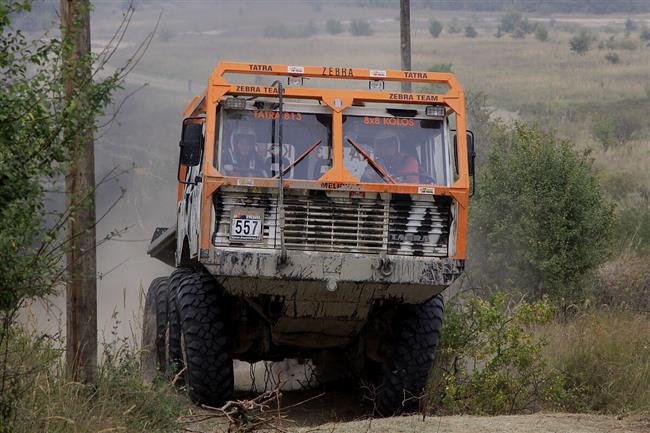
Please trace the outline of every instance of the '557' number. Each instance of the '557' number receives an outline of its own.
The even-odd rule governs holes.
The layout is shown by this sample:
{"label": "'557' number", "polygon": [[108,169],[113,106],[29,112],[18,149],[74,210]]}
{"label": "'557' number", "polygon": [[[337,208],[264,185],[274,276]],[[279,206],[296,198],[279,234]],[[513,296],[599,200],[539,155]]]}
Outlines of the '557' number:
{"label": "'557' number", "polygon": [[232,222],[231,231],[231,237],[236,239],[247,240],[253,240],[260,239],[261,231],[261,222],[259,219],[245,218],[237,218]]}

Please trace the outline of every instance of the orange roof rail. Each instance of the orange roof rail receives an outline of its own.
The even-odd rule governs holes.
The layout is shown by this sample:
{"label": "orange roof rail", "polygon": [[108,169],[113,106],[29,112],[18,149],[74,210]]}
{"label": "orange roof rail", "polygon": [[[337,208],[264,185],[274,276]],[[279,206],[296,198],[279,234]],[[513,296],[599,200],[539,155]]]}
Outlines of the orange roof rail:
{"label": "orange roof rail", "polygon": [[[442,104],[446,105],[457,113],[463,112],[463,106],[460,102],[464,97],[463,89],[452,73],[373,69],[348,67],[312,66],[298,66],[274,64],[223,62],[214,69],[209,80],[209,85],[228,88],[225,93],[245,95],[258,95],[277,96],[277,87],[261,85],[245,85],[229,83],[224,76],[229,73],[258,75],[289,76],[313,78],[402,82],[433,84],[446,84],[449,89],[446,94],[424,93],[410,93],[383,91],[337,89],[330,91],[320,88],[298,87],[284,87],[284,96],[292,98],[327,99],[331,97],[358,100],[356,101],[422,104]],[[349,103],[331,104],[335,110],[341,106],[349,105]]]}

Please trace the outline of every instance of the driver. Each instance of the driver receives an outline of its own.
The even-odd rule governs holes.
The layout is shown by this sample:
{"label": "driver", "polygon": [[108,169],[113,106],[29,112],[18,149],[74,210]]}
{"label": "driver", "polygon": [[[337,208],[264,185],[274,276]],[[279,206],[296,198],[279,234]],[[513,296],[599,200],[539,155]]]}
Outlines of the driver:
{"label": "driver", "polygon": [[[374,161],[388,174],[395,178],[395,180],[401,183],[419,183],[420,179],[419,172],[419,160],[413,155],[404,155],[400,154],[400,143],[399,136],[393,131],[386,130],[381,132],[375,137],[373,142],[374,154]],[[373,168],[369,165],[362,177],[362,181],[368,181],[377,179],[378,175]]]}
{"label": "driver", "polygon": [[268,177],[265,161],[257,150],[256,145],[256,134],[252,128],[244,127],[239,127],[231,133],[230,140],[230,146],[224,151],[222,168],[227,176],[267,177]]}

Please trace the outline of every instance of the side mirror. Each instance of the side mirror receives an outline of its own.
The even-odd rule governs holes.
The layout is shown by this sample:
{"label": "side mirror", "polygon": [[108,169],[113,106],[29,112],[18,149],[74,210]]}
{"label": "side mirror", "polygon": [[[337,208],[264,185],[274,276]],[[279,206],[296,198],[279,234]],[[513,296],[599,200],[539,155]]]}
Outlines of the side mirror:
{"label": "side mirror", "polygon": [[203,123],[183,123],[182,136],[179,144],[180,148],[179,164],[188,166],[190,167],[200,165],[201,151],[203,144]]}
{"label": "side mirror", "polygon": [[[475,174],[475,158],[476,156],[474,142],[474,133],[468,130],[466,133],[467,152],[469,177],[473,177]],[[458,150],[457,135],[454,135],[454,158],[456,173],[458,173]]]}
{"label": "side mirror", "polygon": [[468,167],[469,176],[473,177],[475,174],[475,160],[476,156],[474,142],[474,133],[471,131],[467,131],[467,137],[466,139],[467,143]]}

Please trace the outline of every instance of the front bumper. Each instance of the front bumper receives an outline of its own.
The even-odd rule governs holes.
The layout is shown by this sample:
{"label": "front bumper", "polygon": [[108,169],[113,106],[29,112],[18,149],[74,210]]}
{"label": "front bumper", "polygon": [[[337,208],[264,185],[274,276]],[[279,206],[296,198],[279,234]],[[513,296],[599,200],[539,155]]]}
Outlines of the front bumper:
{"label": "front bumper", "polygon": [[396,297],[410,302],[428,299],[448,286],[462,273],[465,261],[442,258],[382,255],[369,255],[350,253],[287,251],[287,260],[281,263],[279,250],[252,250],[248,248],[212,248],[201,252],[200,260],[205,267],[222,282],[228,291],[246,295],[264,294],[277,295],[286,295],[284,288],[288,285],[295,289],[295,282],[302,282],[302,288],[312,287],[319,291],[326,289],[329,293],[348,286],[373,288],[372,298]]}

